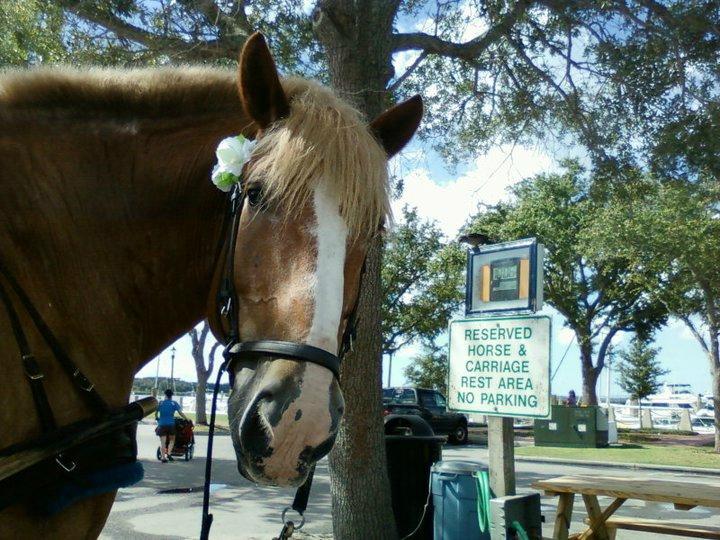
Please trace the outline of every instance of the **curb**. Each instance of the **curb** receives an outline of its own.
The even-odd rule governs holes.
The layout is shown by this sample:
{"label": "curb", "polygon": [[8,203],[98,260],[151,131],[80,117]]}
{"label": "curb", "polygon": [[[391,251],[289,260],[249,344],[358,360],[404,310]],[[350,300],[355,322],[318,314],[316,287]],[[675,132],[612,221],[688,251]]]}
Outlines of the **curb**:
{"label": "curb", "polygon": [[532,462],[550,464],[562,464],[580,466],[615,468],[637,469],[642,470],[651,470],[667,472],[676,472],[690,474],[720,476],[720,469],[683,467],[664,465],[641,464],[635,463],[587,461],[572,460],[557,458],[526,456],[521,456],[515,455],[515,460],[523,462]]}

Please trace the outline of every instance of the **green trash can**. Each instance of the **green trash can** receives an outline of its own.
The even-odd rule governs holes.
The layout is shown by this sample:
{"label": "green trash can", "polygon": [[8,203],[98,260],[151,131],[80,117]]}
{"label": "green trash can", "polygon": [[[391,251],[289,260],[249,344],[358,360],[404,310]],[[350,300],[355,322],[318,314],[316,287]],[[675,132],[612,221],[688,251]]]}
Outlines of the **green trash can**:
{"label": "green trash can", "polygon": [[430,425],[421,417],[414,415],[387,415],[385,419],[385,435],[388,475],[391,489],[392,505],[399,537],[402,538],[416,531],[410,538],[414,540],[432,540],[432,504],[429,487],[430,470],[433,464],[442,459],[442,445],[446,441],[445,437],[435,435]]}

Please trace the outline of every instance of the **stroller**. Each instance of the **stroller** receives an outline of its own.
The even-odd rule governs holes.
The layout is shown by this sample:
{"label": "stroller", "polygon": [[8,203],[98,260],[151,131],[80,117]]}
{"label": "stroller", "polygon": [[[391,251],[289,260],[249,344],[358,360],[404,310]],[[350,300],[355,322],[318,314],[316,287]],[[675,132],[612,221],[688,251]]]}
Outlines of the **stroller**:
{"label": "stroller", "polygon": [[[194,455],[194,428],[193,423],[182,418],[175,418],[175,440],[173,450],[171,455],[175,457],[184,457],[185,461],[191,460]],[[159,446],[156,453],[157,460],[162,460],[162,453]]]}

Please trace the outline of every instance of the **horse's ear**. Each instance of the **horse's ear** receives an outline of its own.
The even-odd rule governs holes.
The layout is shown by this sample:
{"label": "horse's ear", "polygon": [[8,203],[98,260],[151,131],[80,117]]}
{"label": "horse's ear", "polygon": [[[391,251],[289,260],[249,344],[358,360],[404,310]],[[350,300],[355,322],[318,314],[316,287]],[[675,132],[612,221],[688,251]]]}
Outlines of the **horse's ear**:
{"label": "horse's ear", "polygon": [[273,122],[288,116],[290,109],[289,104],[279,80],[278,72],[264,37],[260,32],[256,32],[247,39],[240,56],[239,67],[239,88],[241,100],[244,108],[249,117],[262,129],[267,128]]}
{"label": "horse's ear", "polygon": [[369,126],[385,150],[389,158],[398,153],[410,140],[419,126],[423,112],[423,103],[421,96],[417,95],[383,112]]}

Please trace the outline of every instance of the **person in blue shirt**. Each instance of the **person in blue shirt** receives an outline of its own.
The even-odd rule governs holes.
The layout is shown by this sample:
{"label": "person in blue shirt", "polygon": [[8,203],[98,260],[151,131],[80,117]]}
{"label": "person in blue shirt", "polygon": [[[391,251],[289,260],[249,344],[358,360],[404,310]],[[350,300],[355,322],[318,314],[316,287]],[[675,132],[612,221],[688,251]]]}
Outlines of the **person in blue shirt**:
{"label": "person in blue shirt", "polygon": [[174,416],[176,412],[186,420],[190,421],[182,411],[180,406],[177,402],[172,399],[174,393],[170,388],[165,391],[165,399],[160,402],[156,411],[156,417],[158,425],[156,429],[156,433],[160,438],[161,461],[165,463],[169,461],[174,461],[171,454],[174,446],[175,436],[175,421]]}

